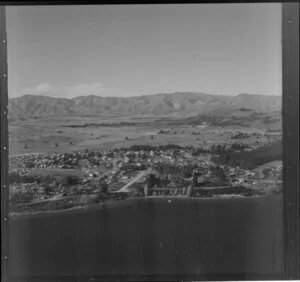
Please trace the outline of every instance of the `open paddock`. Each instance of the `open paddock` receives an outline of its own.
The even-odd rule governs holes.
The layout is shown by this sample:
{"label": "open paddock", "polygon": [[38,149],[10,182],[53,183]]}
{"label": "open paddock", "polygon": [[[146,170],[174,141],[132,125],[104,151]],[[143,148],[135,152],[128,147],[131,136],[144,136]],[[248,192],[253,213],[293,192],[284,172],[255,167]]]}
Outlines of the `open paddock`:
{"label": "open paddock", "polygon": [[[183,146],[187,145],[200,146],[207,148],[214,144],[231,144],[237,142],[241,142],[256,147],[267,142],[267,137],[256,138],[258,137],[253,135],[243,139],[232,139],[231,137],[237,134],[234,128],[207,127],[203,128],[192,125],[176,124],[176,120],[172,120],[159,118],[155,120],[150,118],[146,119],[136,119],[111,117],[102,119],[93,117],[84,118],[74,117],[64,118],[43,118],[30,120],[19,124],[13,123],[9,125],[9,145],[10,155],[14,155],[41,152],[57,152],[78,151],[87,149],[104,150],[120,147],[124,147],[139,144],[163,145],[172,143]],[[110,123],[116,124],[113,126],[102,126],[100,125]],[[136,124],[128,126],[127,122]],[[160,130],[167,133],[159,134]],[[75,125],[79,127],[71,127]]]}

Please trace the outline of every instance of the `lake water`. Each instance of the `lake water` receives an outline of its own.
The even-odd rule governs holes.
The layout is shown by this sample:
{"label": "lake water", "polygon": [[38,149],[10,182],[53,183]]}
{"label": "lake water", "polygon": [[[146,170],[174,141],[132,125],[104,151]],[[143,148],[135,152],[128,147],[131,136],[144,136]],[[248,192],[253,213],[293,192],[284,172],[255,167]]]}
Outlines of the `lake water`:
{"label": "lake water", "polygon": [[21,278],[28,281],[38,281],[43,276],[80,276],[84,275],[95,276],[101,275],[103,279],[151,279],[156,280],[171,279],[190,279],[205,280],[217,278],[231,279],[282,279],[283,254],[282,249],[283,242],[282,229],[282,196],[271,196],[258,198],[214,199],[209,200],[175,199],[170,202],[166,199],[149,199],[131,200],[115,203],[105,210],[98,207],[56,213],[14,217],[10,219],[9,272],[12,278]]}

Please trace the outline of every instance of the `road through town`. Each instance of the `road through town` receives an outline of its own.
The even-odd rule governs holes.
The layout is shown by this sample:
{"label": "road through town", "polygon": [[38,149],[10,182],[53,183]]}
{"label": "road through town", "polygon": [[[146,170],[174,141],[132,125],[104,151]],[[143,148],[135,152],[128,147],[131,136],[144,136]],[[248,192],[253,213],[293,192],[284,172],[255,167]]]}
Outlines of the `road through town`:
{"label": "road through town", "polygon": [[142,171],[128,183],[121,188],[117,191],[115,192],[129,192],[128,188],[134,183],[141,179],[144,176],[149,172],[147,171]]}

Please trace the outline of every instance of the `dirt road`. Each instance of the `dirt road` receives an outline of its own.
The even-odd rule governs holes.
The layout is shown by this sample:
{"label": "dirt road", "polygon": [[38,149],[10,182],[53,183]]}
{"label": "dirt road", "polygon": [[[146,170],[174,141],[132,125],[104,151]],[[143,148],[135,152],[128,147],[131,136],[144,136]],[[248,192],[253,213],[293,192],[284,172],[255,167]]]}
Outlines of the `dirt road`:
{"label": "dirt road", "polygon": [[128,188],[134,183],[139,180],[149,172],[147,171],[142,171],[128,183],[121,188],[117,191],[115,192],[129,192],[129,189]]}

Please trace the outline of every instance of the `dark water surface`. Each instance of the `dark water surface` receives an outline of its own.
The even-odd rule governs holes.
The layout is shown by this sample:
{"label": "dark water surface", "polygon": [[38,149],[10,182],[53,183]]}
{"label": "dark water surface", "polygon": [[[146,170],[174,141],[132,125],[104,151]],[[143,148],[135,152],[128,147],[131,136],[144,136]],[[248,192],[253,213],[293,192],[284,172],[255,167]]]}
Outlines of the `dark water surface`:
{"label": "dark water surface", "polygon": [[271,197],[210,200],[176,199],[169,203],[167,199],[132,200],[116,203],[106,209],[95,208],[49,214],[14,217],[10,219],[9,272],[13,277],[43,276],[56,275],[60,276],[71,275],[101,275],[117,279],[133,279],[137,277],[156,275],[161,279],[165,277],[183,279],[199,274],[199,279],[210,279],[211,275],[216,274],[234,278],[233,274],[237,274],[237,279],[280,279],[282,274],[283,256],[282,247],[283,243],[282,228],[282,196],[269,196]]}

